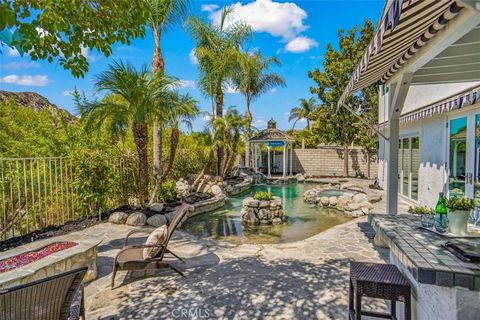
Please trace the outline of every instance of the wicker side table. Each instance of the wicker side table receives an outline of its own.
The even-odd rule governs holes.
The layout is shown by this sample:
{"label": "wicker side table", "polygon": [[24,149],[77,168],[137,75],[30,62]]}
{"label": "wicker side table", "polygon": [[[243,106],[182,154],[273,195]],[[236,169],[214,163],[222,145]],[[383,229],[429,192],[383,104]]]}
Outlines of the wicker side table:
{"label": "wicker side table", "polygon": [[[349,304],[349,319],[361,319],[361,315],[391,319],[396,319],[396,301],[400,301],[405,303],[405,320],[411,320],[411,286],[395,265],[389,264],[364,263],[360,262],[351,262],[350,267],[350,281]],[[391,301],[391,313],[387,314],[370,311],[361,311],[361,297],[379,298]]]}

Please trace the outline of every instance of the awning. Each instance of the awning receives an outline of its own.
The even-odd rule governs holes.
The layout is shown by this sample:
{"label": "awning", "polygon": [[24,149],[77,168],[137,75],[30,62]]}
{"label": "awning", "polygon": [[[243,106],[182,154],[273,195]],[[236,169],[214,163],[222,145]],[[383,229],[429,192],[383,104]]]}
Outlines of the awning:
{"label": "awning", "polygon": [[[454,110],[473,105],[480,102],[480,86],[478,86],[464,91],[447,98],[441,100],[408,113],[401,116],[400,119],[400,124],[405,124],[424,119],[431,117]],[[379,129],[383,129],[387,125],[387,121],[383,123],[379,124]]]}
{"label": "awning", "polygon": [[424,0],[393,0],[387,1],[376,33],[351,77],[349,82],[337,104],[338,108],[342,106],[351,94],[374,83],[385,83],[418,51],[440,30],[463,9],[455,0],[442,0],[438,1]]}

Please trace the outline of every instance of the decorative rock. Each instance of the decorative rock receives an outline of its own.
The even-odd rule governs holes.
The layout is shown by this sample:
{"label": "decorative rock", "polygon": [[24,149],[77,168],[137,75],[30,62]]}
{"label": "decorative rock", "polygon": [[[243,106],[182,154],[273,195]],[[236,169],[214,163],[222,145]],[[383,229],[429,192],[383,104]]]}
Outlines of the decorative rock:
{"label": "decorative rock", "polygon": [[304,175],[299,173],[300,174],[295,175],[296,178],[298,182],[304,182],[305,180],[305,179]]}
{"label": "decorative rock", "polygon": [[365,207],[362,207],[361,210],[362,213],[366,215],[369,213],[369,209]]}
{"label": "decorative rock", "polygon": [[243,200],[243,204],[244,206],[253,207],[258,207],[260,202],[261,201],[255,200],[256,199],[249,197],[251,198],[246,198]]}
{"label": "decorative rock", "polygon": [[328,206],[329,204],[329,198],[327,197],[322,197],[321,196],[320,201],[323,206]]}
{"label": "decorative rock", "polygon": [[130,214],[127,219],[126,222],[127,225],[134,226],[141,226],[145,225],[147,218],[145,214],[141,212],[135,212],[131,214]]}
{"label": "decorative rock", "polygon": [[329,197],[329,205],[332,206],[336,206],[338,201],[338,198],[334,196],[330,196],[332,197]]}
{"label": "decorative rock", "polygon": [[353,211],[349,213],[348,214],[353,217],[359,217],[364,215],[362,211],[358,210],[354,211]]}
{"label": "decorative rock", "polygon": [[129,215],[124,212],[118,211],[116,212],[111,213],[108,219],[108,220],[110,223],[119,224],[124,224],[126,221]]}
{"label": "decorative rock", "polygon": [[[180,179],[180,180],[176,182],[175,188],[177,196],[181,198],[183,198],[187,197],[190,193],[192,188],[188,181],[184,180],[185,179]],[[194,181],[194,180],[195,179],[191,180]]]}
{"label": "decorative rock", "polygon": [[354,195],[352,201],[357,203],[361,203],[366,201],[368,200],[366,194],[363,193],[359,193]]}
{"label": "decorative rock", "polygon": [[230,185],[227,184],[227,186],[225,186],[225,192],[228,194],[232,193],[234,191],[234,187]]}
{"label": "decorative rock", "polygon": [[154,227],[159,227],[164,225],[167,224],[167,219],[164,215],[158,214],[156,214],[147,219],[147,224]]}
{"label": "decorative rock", "polygon": [[259,206],[259,208],[265,208],[270,206],[270,201],[265,200],[261,200],[263,201],[260,201]]}
{"label": "decorative rock", "polygon": [[278,218],[274,218],[272,221],[273,224],[280,224],[282,223],[282,219],[277,217]]}
{"label": "decorative rock", "polygon": [[345,208],[348,211],[354,211],[359,210],[361,206],[359,205],[361,204],[354,202],[349,203]]}
{"label": "decorative rock", "polygon": [[223,193],[222,188],[217,185],[213,185],[211,188],[211,193],[215,195],[219,195]]}
{"label": "decorative rock", "polygon": [[132,197],[128,198],[127,202],[130,207],[135,209],[139,209],[141,208],[141,204],[139,199],[135,197]]}
{"label": "decorative rock", "polygon": [[164,208],[164,204],[162,203],[153,203],[153,204],[149,206],[149,210],[154,212],[158,213],[162,212]]}

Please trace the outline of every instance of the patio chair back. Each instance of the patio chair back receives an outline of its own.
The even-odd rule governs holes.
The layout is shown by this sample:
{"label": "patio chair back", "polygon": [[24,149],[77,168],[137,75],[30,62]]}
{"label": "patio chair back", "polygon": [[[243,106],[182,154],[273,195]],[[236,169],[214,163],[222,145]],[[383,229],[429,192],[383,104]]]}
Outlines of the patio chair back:
{"label": "patio chair back", "polygon": [[0,290],[0,320],[8,320],[12,319],[19,320],[68,319],[69,317],[71,304],[82,282],[84,276],[88,268],[85,267],[22,285],[6,289]]}
{"label": "patio chair back", "polygon": [[180,223],[184,218],[188,211],[191,205],[187,203],[183,203],[178,209],[174,217],[170,223],[167,227],[167,233],[164,242],[165,246],[169,241],[173,234],[173,233]]}

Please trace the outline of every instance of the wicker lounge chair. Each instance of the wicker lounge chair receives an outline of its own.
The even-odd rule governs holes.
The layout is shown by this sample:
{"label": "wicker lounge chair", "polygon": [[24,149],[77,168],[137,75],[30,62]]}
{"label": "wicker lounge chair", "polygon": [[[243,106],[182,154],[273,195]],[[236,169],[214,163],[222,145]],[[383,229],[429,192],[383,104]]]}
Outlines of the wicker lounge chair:
{"label": "wicker lounge chair", "polygon": [[[84,298],[82,281],[88,268],[85,267],[22,285],[6,289],[0,290],[0,320],[14,319],[17,320],[69,319],[77,319],[79,315],[83,319],[85,319]],[[74,300],[78,300],[79,304],[71,306]]]}
{"label": "wicker lounge chair", "polygon": [[[127,271],[142,270],[162,268],[169,268],[184,277],[183,273],[164,260],[164,256],[167,252],[183,262],[184,260],[167,248],[168,243],[178,225],[183,219],[187,213],[190,207],[190,204],[184,202],[179,208],[172,221],[168,224],[165,236],[162,242],[156,245],[128,245],[128,240],[131,235],[135,233],[144,233],[147,231],[141,230],[134,230],[128,233],[125,240],[123,249],[119,252],[115,258],[112,274],[111,287],[112,289],[114,286],[115,276],[117,271]],[[145,259],[143,253],[145,248],[154,248],[156,247],[160,248],[158,252],[153,258]]]}

